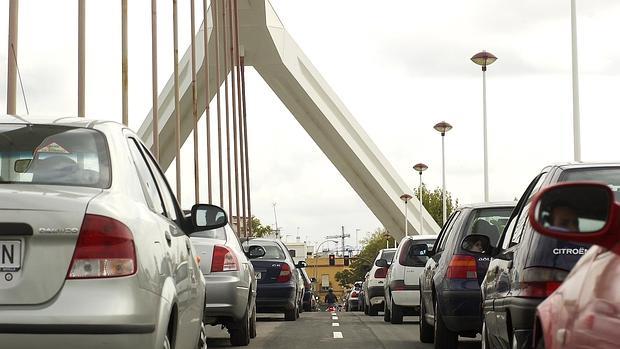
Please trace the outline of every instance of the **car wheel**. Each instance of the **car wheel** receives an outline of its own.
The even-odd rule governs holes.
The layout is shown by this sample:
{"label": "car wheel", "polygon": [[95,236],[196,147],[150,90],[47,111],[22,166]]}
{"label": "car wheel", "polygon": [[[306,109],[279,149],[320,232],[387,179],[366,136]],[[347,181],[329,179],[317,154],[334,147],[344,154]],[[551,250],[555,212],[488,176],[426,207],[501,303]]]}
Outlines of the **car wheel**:
{"label": "car wheel", "polygon": [[300,316],[300,309],[298,305],[295,309],[295,316],[297,320]]}
{"label": "car wheel", "polygon": [[363,313],[366,315],[369,315],[369,308],[366,304],[364,299],[362,306]]}
{"label": "car wheel", "polygon": [[394,301],[392,298],[391,305],[390,322],[393,324],[402,324],[403,322],[403,307],[400,306],[394,303]]}
{"label": "car wheel", "polygon": [[387,299],[384,303],[384,316],[383,318],[384,322],[390,322],[390,310],[387,304]]}
{"label": "car wheel", "polygon": [[368,315],[371,316],[377,316],[378,314],[378,309],[376,305],[370,305],[368,311]]}
{"label": "car wheel", "polygon": [[252,316],[250,322],[250,338],[255,338],[257,335],[257,331],[256,324],[257,326],[256,311],[256,306],[254,306],[254,308],[252,312]]}
{"label": "car wheel", "polygon": [[297,318],[297,305],[295,305],[295,306],[293,309],[289,310],[284,313],[285,317],[285,321],[295,321]]}
{"label": "car wheel", "polygon": [[435,304],[435,321],[434,330],[435,344],[434,349],[450,349],[458,347],[458,334],[452,331],[447,328],[439,311],[437,304]]}
{"label": "car wheel", "polygon": [[250,342],[250,327],[251,317],[249,303],[246,307],[246,311],[244,317],[240,321],[235,323],[233,329],[229,329],[230,337],[230,341],[232,346],[247,346]]}
{"label": "car wheel", "polygon": [[298,305],[299,313],[303,313],[304,311],[303,303],[300,302]]}
{"label": "car wheel", "polygon": [[511,348],[514,349],[518,349],[518,343],[515,333],[514,335],[514,331],[513,329],[512,343],[511,341],[512,345]]}
{"label": "car wheel", "polygon": [[422,343],[434,343],[434,329],[427,322],[425,318],[426,312],[424,306],[424,302],[421,300],[419,320],[419,336]]}

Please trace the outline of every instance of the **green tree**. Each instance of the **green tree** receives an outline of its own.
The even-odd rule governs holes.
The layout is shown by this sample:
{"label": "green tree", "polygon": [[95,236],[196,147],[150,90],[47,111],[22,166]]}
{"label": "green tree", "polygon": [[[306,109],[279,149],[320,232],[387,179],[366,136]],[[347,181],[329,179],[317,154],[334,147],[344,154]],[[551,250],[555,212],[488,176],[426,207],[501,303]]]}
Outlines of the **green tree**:
{"label": "green tree", "polygon": [[[439,226],[443,226],[443,208],[442,189],[438,187],[431,192],[423,183],[422,187],[423,205]],[[450,192],[446,191],[446,196],[447,216],[449,216],[452,212],[458,205],[458,198],[454,201]],[[414,191],[415,196],[418,197],[419,189],[417,187]]]}
{"label": "green tree", "polygon": [[271,233],[272,229],[269,225],[263,226],[261,222],[257,217],[253,216],[252,217],[252,222],[251,220],[252,228],[252,232],[254,237],[263,237]]}
{"label": "green tree", "polygon": [[357,279],[354,278],[354,274],[349,269],[345,269],[341,271],[340,271],[335,274],[335,278],[339,285],[345,289],[349,288]]}

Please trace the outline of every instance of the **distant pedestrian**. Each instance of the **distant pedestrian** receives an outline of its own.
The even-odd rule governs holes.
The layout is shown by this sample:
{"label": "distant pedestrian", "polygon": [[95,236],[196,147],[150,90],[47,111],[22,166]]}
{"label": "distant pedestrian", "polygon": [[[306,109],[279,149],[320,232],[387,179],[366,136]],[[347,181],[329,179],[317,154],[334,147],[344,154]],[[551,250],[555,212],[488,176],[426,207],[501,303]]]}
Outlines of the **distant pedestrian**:
{"label": "distant pedestrian", "polygon": [[333,290],[331,287],[328,291],[328,292],[325,297],[325,302],[328,306],[329,307],[335,307],[335,306],[337,302],[337,298],[335,294],[334,295]]}

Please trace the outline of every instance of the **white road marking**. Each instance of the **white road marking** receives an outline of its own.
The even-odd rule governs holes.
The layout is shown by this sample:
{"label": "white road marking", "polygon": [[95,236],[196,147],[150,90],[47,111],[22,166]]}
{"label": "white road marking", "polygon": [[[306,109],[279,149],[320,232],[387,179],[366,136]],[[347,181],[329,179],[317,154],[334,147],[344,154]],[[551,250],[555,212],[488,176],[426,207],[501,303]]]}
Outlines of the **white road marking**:
{"label": "white road marking", "polygon": [[343,337],[342,332],[333,332],[333,338],[336,339],[342,339]]}
{"label": "white road marking", "polygon": [[331,313],[332,316],[336,316],[338,314],[334,312]]}
{"label": "white road marking", "polygon": [[338,317],[337,316],[333,316],[332,319],[333,320],[338,320]]}
{"label": "white road marking", "polygon": [[339,323],[332,323],[332,327],[339,327]]}

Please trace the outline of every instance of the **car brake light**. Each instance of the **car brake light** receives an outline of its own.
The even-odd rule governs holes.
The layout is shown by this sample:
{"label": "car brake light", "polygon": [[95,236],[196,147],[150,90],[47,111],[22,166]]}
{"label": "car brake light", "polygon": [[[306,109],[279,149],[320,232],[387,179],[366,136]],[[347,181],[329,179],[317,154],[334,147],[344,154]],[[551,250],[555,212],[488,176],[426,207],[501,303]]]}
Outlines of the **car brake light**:
{"label": "car brake light", "polygon": [[517,295],[518,297],[533,298],[546,298],[557,289],[568,274],[566,271],[550,268],[531,267],[533,268],[527,268],[522,272],[521,289]]}
{"label": "car brake light", "polygon": [[135,247],[132,233],[127,226],[116,220],[108,217],[87,214],[84,218],[74,252],[67,275],[67,279],[106,278],[133,275],[137,269]]}
{"label": "car brake light", "polygon": [[238,264],[237,260],[233,252],[229,248],[225,246],[215,245],[213,251],[211,266],[211,272],[239,271]]}
{"label": "car brake light", "polygon": [[351,297],[358,297],[358,292],[353,291],[351,294]]}
{"label": "car brake light", "polygon": [[292,275],[290,266],[286,263],[282,263],[280,266],[281,270],[279,275],[278,276],[276,281],[279,283],[289,282],[291,278],[291,274]]}
{"label": "car brake light", "polygon": [[476,260],[473,256],[465,255],[454,255],[451,260],[449,265],[448,265],[446,277],[449,279],[477,279],[477,264]]}
{"label": "car brake light", "polygon": [[386,278],[387,272],[388,272],[388,268],[384,267],[379,267],[375,272],[374,277],[377,278]]}

